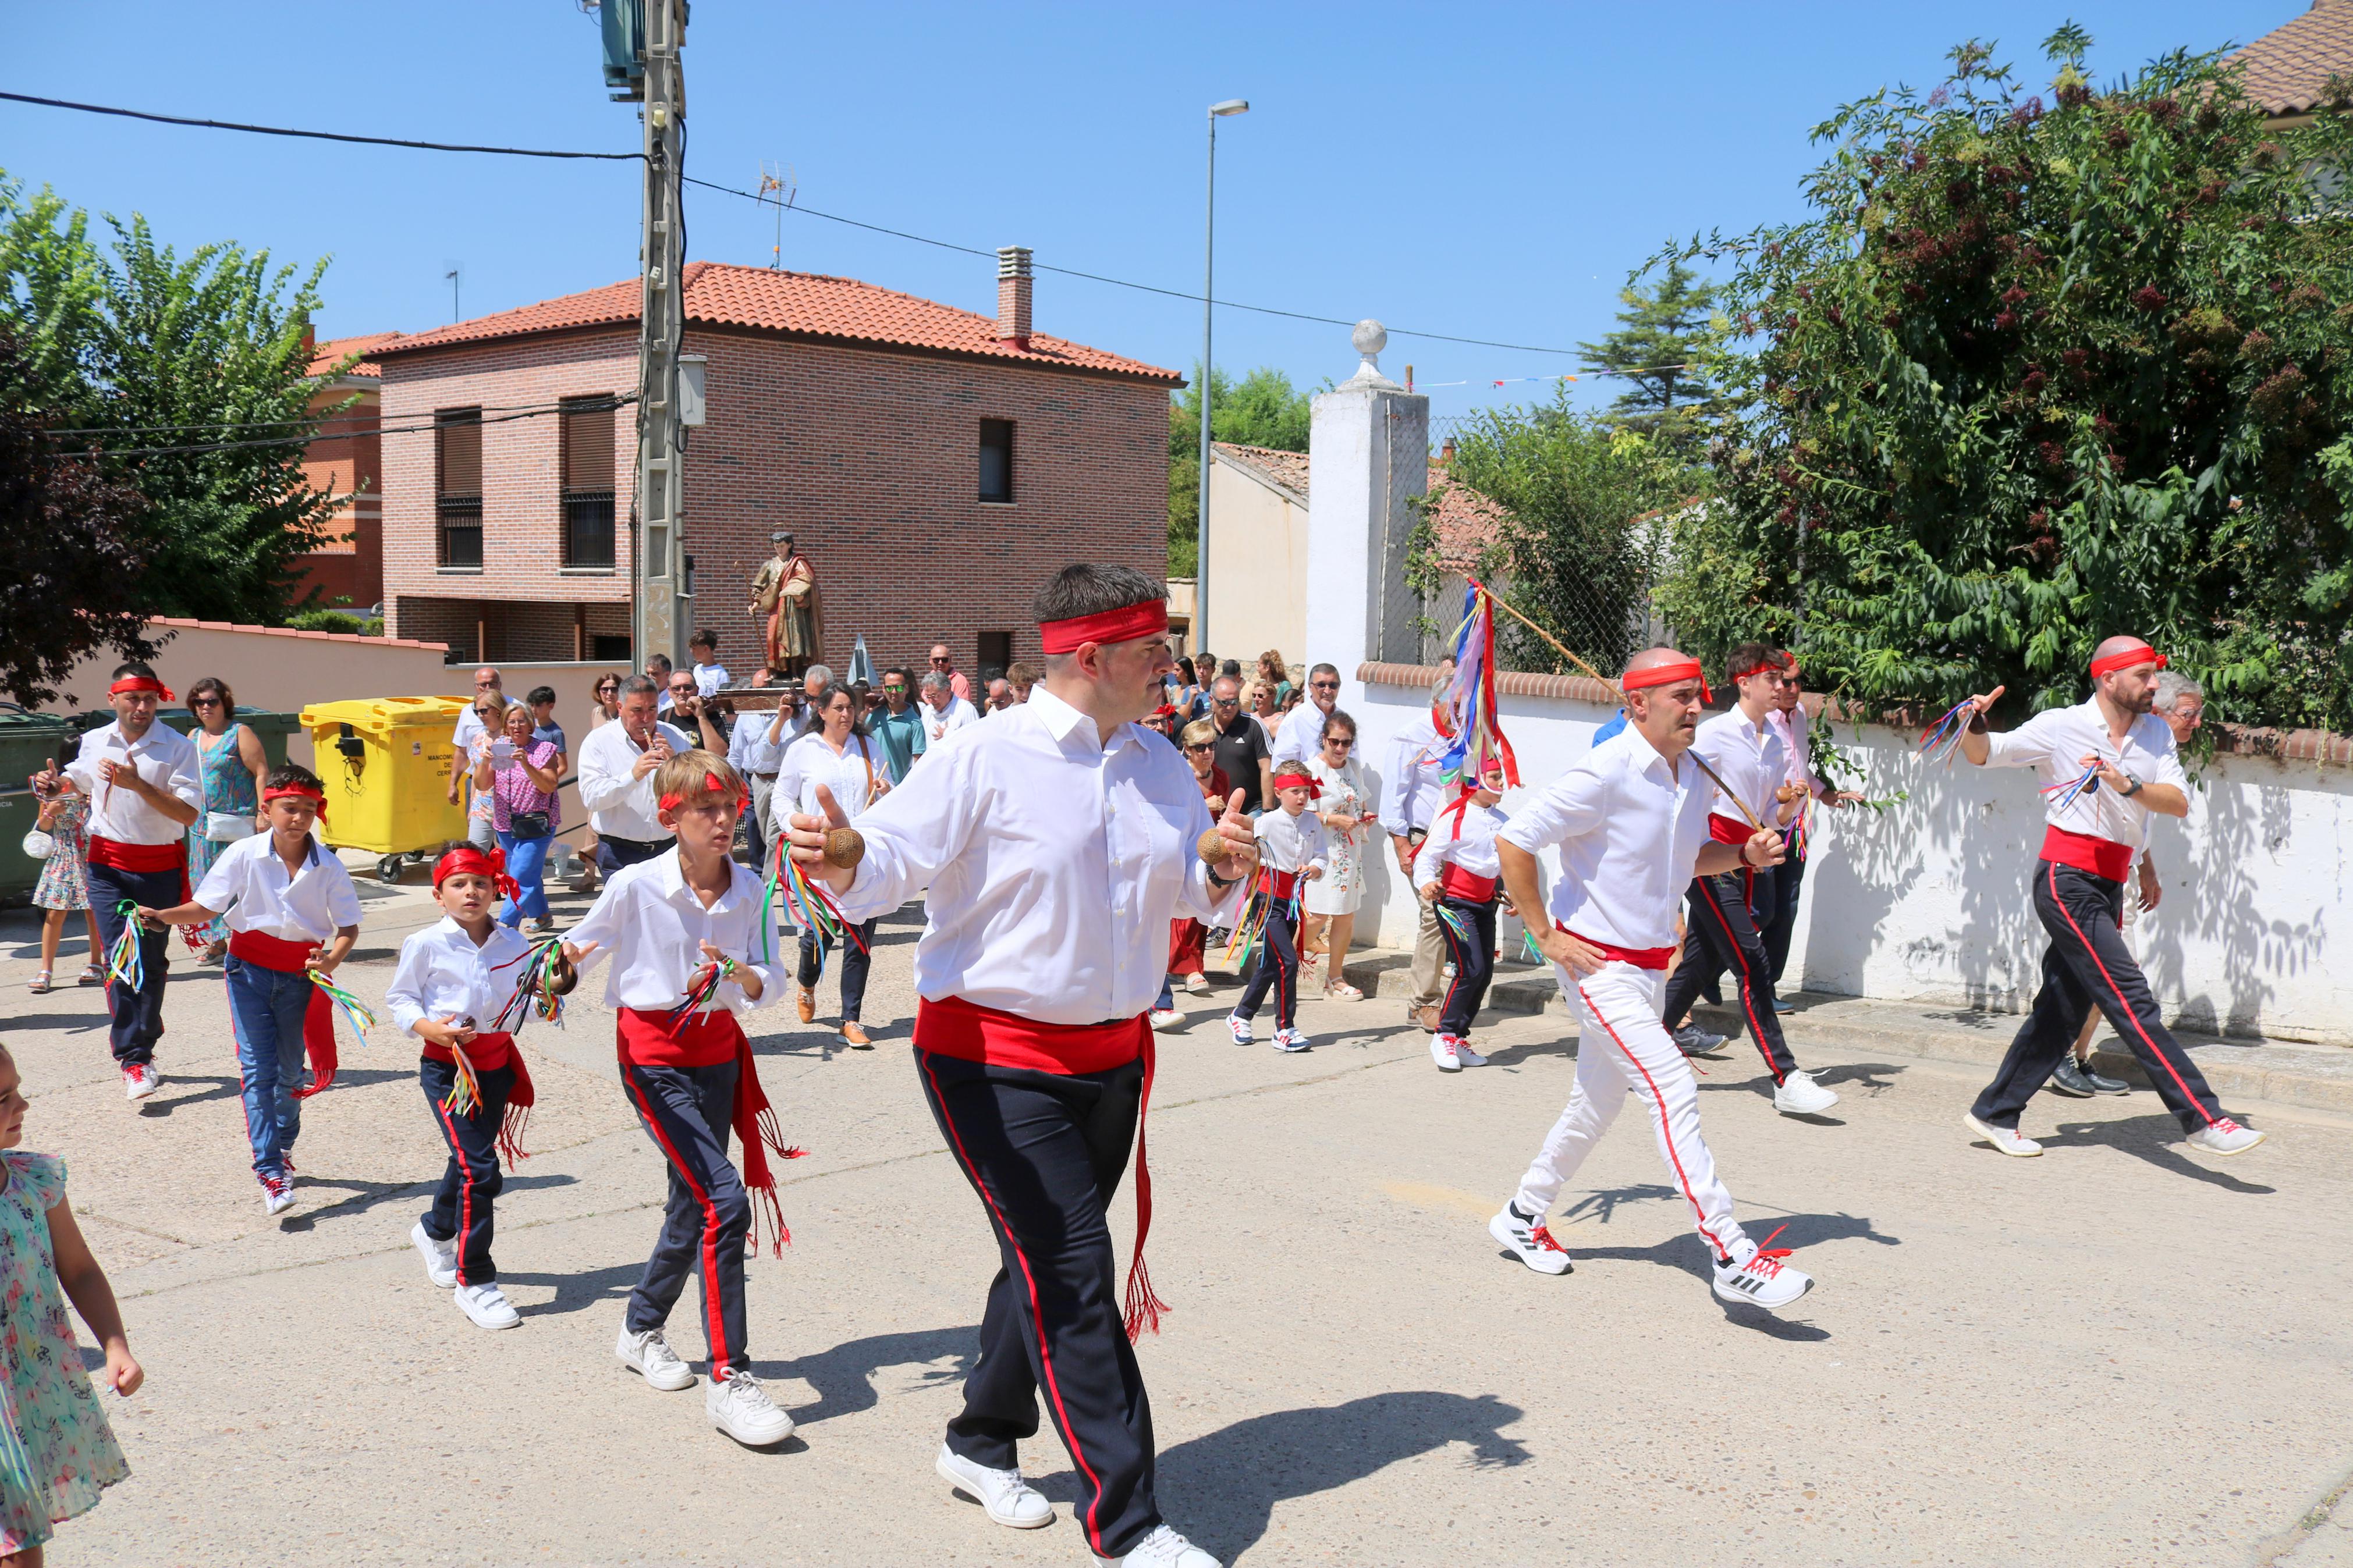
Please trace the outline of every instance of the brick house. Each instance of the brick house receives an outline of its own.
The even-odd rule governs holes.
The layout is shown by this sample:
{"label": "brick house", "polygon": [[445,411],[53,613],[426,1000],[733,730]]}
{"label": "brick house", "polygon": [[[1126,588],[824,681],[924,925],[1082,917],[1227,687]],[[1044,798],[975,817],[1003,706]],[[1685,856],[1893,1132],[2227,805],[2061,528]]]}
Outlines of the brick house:
{"label": "brick house", "polygon": [[[314,489],[330,489],[343,500],[328,522],[329,537],[320,547],[294,558],[296,604],[315,589],[323,607],[344,607],[363,612],[383,599],[382,498],[379,405],[380,377],[376,365],[364,359],[341,369],[343,360],[400,338],[396,331],[334,340],[312,345],[311,412],[325,416],[321,437],[305,447],[302,467],[306,482]],[[338,407],[356,395],[349,407]]]}
{"label": "brick house", "polygon": [[[746,677],[759,661],[747,588],[776,527],[791,528],[819,573],[826,658],[840,668],[860,633],[877,663],[917,662],[933,641],[947,641],[963,668],[978,672],[1039,653],[1028,600],[1046,576],[1074,559],[1115,562],[1166,575],[1167,395],[1183,381],[1172,372],[1031,331],[1028,253],[1008,253],[994,319],[847,279],[696,261],[684,268],[685,354],[705,356],[707,423],[688,432],[683,531],[695,599],[688,619],[720,632],[722,661]],[[630,660],[632,406],[612,405],[636,386],[639,284],[631,280],[393,341],[375,350],[385,428],[426,427],[385,437],[385,588],[389,634],[448,643],[466,658]]]}

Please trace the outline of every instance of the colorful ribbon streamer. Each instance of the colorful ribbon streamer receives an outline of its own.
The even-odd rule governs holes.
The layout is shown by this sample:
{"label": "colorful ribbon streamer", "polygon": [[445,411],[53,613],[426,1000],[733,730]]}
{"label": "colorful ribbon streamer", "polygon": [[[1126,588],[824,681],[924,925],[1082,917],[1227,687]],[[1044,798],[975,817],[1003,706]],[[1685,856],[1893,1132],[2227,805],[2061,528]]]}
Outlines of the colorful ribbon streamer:
{"label": "colorful ribbon streamer", "polygon": [[[824,885],[808,877],[780,839],[766,886],[766,896],[772,900],[781,893],[788,919],[818,937],[818,976],[821,980],[826,959],[830,951],[847,940],[864,952],[868,947],[857,926],[847,920]],[[762,935],[765,950],[768,934],[764,921]],[[774,952],[765,952],[763,962],[773,962]]]}
{"label": "colorful ribbon streamer", "polygon": [[121,932],[108,952],[107,982],[122,984],[134,993],[143,987],[143,960],[141,948],[141,926],[139,908],[135,900],[126,899],[119,902],[116,912],[123,923]]}
{"label": "colorful ribbon streamer", "polygon": [[491,1032],[514,1032],[534,1010],[540,1017],[562,1027],[566,998],[554,988],[562,963],[562,938],[551,934],[533,942],[523,957],[511,963],[518,968],[515,987],[491,1026]]}
{"label": "colorful ribbon streamer", "polygon": [[2063,810],[2080,797],[2096,788],[2100,765],[2095,763],[2087,765],[2082,773],[2073,778],[2043,786],[2041,793],[2046,796],[2057,795],[2055,808]]}
{"label": "colorful ribbon streamer", "polygon": [[359,1043],[364,1043],[367,1032],[378,1023],[375,1015],[357,995],[335,984],[316,970],[307,971],[311,980],[332,1002],[337,1014],[343,1017]]}
{"label": "colorful ribbon streamer", "polygon": [[[1931,762],[1941,762],[1948,765],[1958,752],[1972,718],[1970,699],[1957,704],[1922,731],[1918,743]],[[1971,717],[1963,717],[1967,711]]]}

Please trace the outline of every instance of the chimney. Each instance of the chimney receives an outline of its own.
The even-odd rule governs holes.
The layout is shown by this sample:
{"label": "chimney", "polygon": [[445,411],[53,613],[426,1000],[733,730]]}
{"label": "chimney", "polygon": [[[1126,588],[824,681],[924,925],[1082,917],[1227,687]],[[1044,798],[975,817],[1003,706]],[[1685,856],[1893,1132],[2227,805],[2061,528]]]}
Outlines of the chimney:
{"label": "chimney", "polygon": [[1442,467],[1450,464],[1455,455],[1456,446],[1455,438],[1451,434],[1443,439],[1438,463]]}
{"label": "chimney", "polygon": [[1026,353],[1031,335],[1033,274],[1029,247],[1006,247],[998,248],[998,302],[996,335],[1000,342],[1007,342]]}

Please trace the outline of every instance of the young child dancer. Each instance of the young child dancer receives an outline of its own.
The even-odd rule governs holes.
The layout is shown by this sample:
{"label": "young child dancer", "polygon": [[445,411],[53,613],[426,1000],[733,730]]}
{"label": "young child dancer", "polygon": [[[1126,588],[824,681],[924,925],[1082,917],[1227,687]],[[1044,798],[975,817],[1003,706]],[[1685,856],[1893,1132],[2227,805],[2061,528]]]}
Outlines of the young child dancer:
{"label": "young child dancer", "polygon": [[1492,982],[1495,959],[1497,908],[1502,892],[1496,836],[1508,817],[1498,806],[1504,780],[1501,762],[1491,762],[1473,793],[1441,813],[1416,863],[1420,901],[1435,909],[1447,952],[1457,972],[1442,1000],[1440,1026],[1430,1043],[1433,1060],[1441,1072],[1486,1065],[1486,1058],[1471,1048],[1467,1036]]}
{"label": "young child dancer", "polygon": [[[434,1286],[455,1290],[455,1301],[475,1325],[491,1330],[516,1327],[520,1316],[500,1289],[492,1257],[493,1205],[502,1187],[501,1144],[511,1160],[522,1157],[514,1138],[536,1095],[527,1068],[512,1040],[530,1007],[515,994],[529,981],[533,942],[493,918],[501,898],[513,899],[515,886],[499,852],[486,853],[469,844],[444,855],[434,869],[434,891],[446,918],[406,939],[386,1000],[396,1026],[423,1041],[418,1079],[450,1154],[433,1203],[409,1233]],[[558,995],[569,990],[576,975],[558,952],[549,988]]]}
{"label": "young child dancer", "polygon": [[1312,1041],[1295,1027],[1299,960],[1294,943],[1300,908],[1300,883],[1322,877],[1329,852],[1329,839],[1319,817],[1306,813],[1308,802],[1320,795],[1320,787],[1301,763],[1280,765],[1271,778],[1278,806],[1261,813],[1255,825],[1261,870],[1249,919],[1261,921],[1260,949],[1245,989],[1229,1021],[1231,1037],[1239,1046],[1253,1043],[1252,1019],[1271,987],[1275,991],[1278,1027],[1272,1043],[1277,1050],[1292,1054],[1311,1048]]}
{"label": "young child dancer", "polygon": [[[335,1067],[332,1005],[311,976],[330,977],[354,944],[362,914],[356,891],[341,859],[316,843],[311,831],[324,805],[323,787],[311,770],[290,763],[272,771],[260,793],[270,832],[235,842],[213,863],[191,900],[166,910],[140,910],[141,919],[153,928],[205,924],[226,914],[230,934],[225,971],[254,1170],[262,1187],[266,1214],[278,1215],[295,1202],[291,1152],[300,1130],[300,1100],[328,1087]],[[306,1047],[318,1071],[310,1090],[300,1088]]]}
{"label": "young child dancer", "polygon": [[[620,1072],[628,1100],[670,1165],[668,1202],[661,1233],[630,1299],[615,1353],[655,1388],[671,1392],[692,1386],[694,1376],[666,1342],[663,1328],[691,1270],[700,1268],[710,1372],[705,1411],[717,1428],[748,1447],[780,1444],[794,1428],[749,1370],[745,1347],[744,1253],[757,1193],[781,1245],[784,1234],[763,1141],[787,1158],[760,1089],[749,1045],[735,1016],[783,994],[787,979],[772,903],[758,874],[730,858],[733,836],[749,791],[733,766],[708,752],[690,749],[663,762],[654,773],[660,826],[677,836],[672,850],[615,873],[563,951],[567,961],[584,968],[607,955],[613,960],[605,1001],[617,1010]],[[744,1144],[742,1175],[727,1155],[731,1131]]]}
{"label": "young child dancer", "polygon": [[129,1351],[114,1294],[79,1228],[66,1198],[66,1168],[61,1160],[19,1149],[27,1103],[14,1058],[0,1046],[0,1338],[8,1352],[0,1361],[0,1561],[40,1568],[52,1525],[94,1508],[102,1490],[126,1479],[130,1471],[92,1388],[59,1292],[69,1300],[104,1348],[104,1381],[122,1398],[138,1391],[144,1373]]}

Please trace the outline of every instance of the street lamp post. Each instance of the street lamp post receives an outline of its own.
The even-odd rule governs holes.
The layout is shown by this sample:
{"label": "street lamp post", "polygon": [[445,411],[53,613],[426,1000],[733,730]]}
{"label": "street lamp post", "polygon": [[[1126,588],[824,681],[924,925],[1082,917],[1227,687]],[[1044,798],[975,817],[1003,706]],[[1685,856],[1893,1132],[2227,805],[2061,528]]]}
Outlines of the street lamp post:
{"label": "street lamp post", "polygon": [[1205,261],[1203,350],[1201,359],[1199,457],[1197,511],[1197,556],[1192,627],[1195,648],[1207,647],[1206,635],[1208,575],[1209,485],[1211,460],[1212,333],[1214,264],[1214,203],[1216,129],[1218,119],[1248,112],[1249,101],[1237,99],[1215,103],[1208,109],[1208,187],[1205,228]]}

